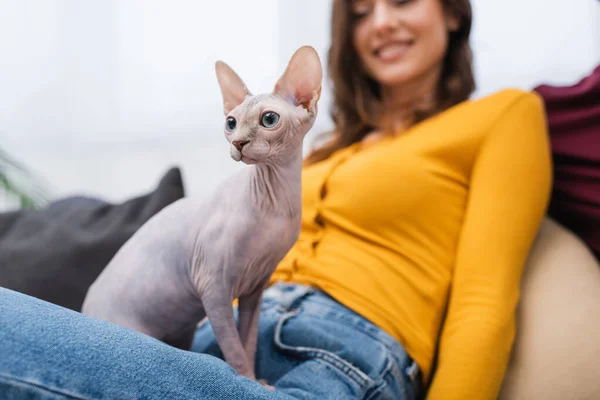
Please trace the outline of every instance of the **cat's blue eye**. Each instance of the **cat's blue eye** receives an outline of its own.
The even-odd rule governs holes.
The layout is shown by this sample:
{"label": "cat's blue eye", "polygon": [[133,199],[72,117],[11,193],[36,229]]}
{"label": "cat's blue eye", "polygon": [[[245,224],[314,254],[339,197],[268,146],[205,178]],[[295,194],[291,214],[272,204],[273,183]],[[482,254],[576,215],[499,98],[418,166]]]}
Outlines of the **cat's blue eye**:
{"label": "cat's blue eye", "polygon": [[236,126],[236,122],[235,118],[231,117],[228,117],[225,124],[226,128],[227,131],[232,132],[235,130]]}
{"label": "cat's blue eye", "polygon": [[276,126],[279,121],[280,117],[277,113],[271,112],[267,112],[262,115],[261,120],[261,125],[267,128],[271,128],[275,126]]}

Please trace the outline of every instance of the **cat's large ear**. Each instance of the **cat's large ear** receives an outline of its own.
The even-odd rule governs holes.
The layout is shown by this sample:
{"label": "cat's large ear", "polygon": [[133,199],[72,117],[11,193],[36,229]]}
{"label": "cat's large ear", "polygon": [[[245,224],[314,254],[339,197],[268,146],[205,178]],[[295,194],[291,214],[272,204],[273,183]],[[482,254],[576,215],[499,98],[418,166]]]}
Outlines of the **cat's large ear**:
{"label": "cat's large ear", "polygon": [[274,89],[274,93],[292,102],[296,105],[300,105],[313,114],[316,110],[316,105],[321,93],[321,84],[323,75],[321,63],[317,52],[310,46],[303,46],[296,51],[289,62],[285,71],[276,84]]}
{"label": "cat's large ear", "polygon": [[227,114],[233,109],[243,102],[246,96],[251,95],[251,94],[242,80],[227,64],[221,61],[216,61],[215,68],[219,85],[222,93],[224,109],[225,114]]}

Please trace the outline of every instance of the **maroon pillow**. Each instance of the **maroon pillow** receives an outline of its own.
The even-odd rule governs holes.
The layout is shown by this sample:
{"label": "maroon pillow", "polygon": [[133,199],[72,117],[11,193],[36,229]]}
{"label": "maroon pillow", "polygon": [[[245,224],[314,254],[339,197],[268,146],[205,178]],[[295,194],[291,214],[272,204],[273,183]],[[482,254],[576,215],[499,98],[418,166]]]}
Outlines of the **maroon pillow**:
{"label": "maroon pillow", "polygon": [[543,85],[534,89],[543,99],[545,103],[552,147],[554,167],[554,185],[548,214],[581,237],[600,259],[600,64],[592,73],[573,86],[562,87]]}

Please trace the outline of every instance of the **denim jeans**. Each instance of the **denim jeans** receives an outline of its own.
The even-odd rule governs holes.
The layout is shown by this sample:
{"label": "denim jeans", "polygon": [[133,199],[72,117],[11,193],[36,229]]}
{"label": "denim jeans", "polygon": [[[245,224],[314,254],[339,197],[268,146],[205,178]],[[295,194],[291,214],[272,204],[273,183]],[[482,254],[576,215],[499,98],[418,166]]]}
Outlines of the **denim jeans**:
{"label": "denim jeans", "polygon": [[208,322],[199,327],[191,351],[178,350],[143,334],[103,321],[0,287],[0,399],[368,399],[414,399],[420,396],[420,372],[399,343],[378,328],[321,292],[301,285],[277,284],[265,292],[260,319],[258,351],[256,357],[256,375],[277,388],[272,391],[253,381],[238,375],[223,360]]}

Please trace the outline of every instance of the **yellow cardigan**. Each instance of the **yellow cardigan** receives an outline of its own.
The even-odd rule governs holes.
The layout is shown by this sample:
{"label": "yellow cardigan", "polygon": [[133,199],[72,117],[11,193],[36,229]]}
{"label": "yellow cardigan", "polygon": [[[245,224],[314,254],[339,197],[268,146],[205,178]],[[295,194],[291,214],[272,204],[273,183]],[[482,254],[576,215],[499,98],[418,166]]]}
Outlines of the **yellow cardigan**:
{"label": "yellow cardigan", "polygon": [[[520,280],[525,261],[546,210],[551,186],[551,155],[543,104],[536,94],[511,88],[481,99],[467,101],[419,124],[397,137],[385,139],[365,147],[355,144],[338,151],[324,161],[305,167],[303,171],[303,212],[300,238],[278,267],[271,280],[314,285],[373,322],[398,340],[423,370],[425,384],[430,385],[428,399],[496,399],[502,382],[515,334],[515,309],[518,301]],[[437,370],[432,378],[432,361],[438,350]]]}

